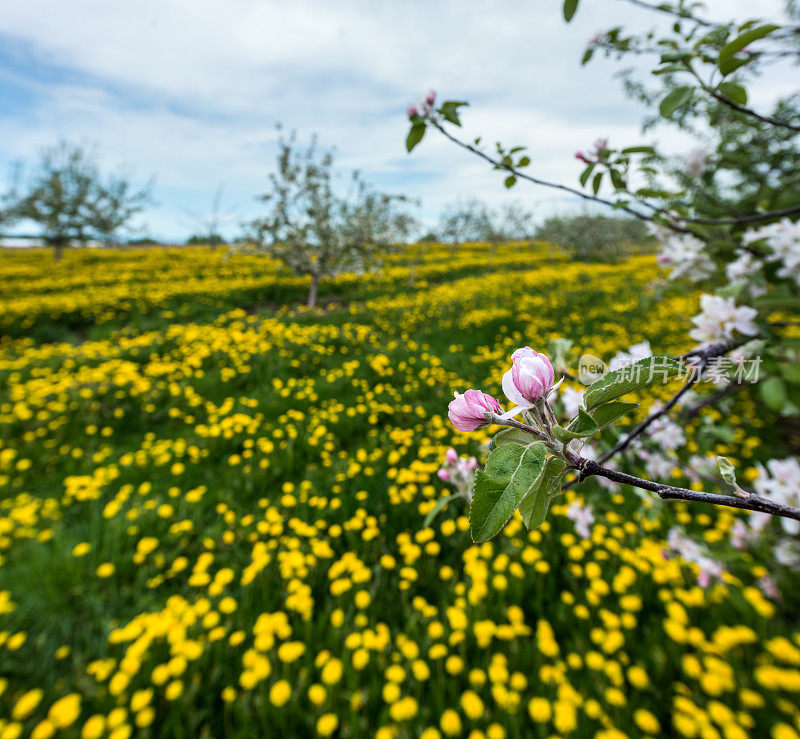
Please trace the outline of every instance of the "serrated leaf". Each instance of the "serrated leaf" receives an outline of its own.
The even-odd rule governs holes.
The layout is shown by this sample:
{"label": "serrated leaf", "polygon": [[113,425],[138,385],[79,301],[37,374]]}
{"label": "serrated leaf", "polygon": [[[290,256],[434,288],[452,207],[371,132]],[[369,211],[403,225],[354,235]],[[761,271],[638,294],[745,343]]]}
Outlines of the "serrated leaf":
{"label": "serrated leaf", "polygon": [[424,520],[423,527],[427,528],[438,514],[450,501],[459,496],[455,494],[448,496],[439,499],[431,511],[427,515]]}
{"label": "serrated leaf", "polygon": [[489,444],[489,451],[493,451],[496,448],[505,444],[515,444],[521,446],[529,446],[534,440],[532,435],[518,428],[505,428],[494,435]]}
{"label": "serrated leaf", "polygon": [[579,0],[564,0],[563,7],[563,17],[568,24],[574,16],[578,8]]}
{"label": "serrated leaf", "polygon": [[670,378],[685,372],[685,366],[667,357],[649,357],[617,370],[608,373],[603,377],[590,385],[586,390],[584,396],[585,409],[590,410],[633,391],[641,389],[657,381],[664,382]]}
{"label": "serrated leaf", "polygon": [[692,96],[694,89],[690,86],[681,86],[671,91],[661,102],[659,106],[659,112],[662,117],[668,118],[680,107],[687,103]]}
{"label": "serrated leaf", "polygon": [[719,85],[718,90],[726,97],[735,103],[742,105],[746,105],[748,98],[746,89],[741,85],[731,81],[726,81]]}
{"label": "serrated leaf", "polygon": [[774,24],[765,24],[763,25],[748,29],[729,42],[720,50],[718,59],[720,63],[725,59],[742,50],[751,43],[758,40],[779,29],[781,26]]}
{"label": "serrated leaf", "polygon": [[536,483],[520,504],[519,509],[525,525],[528,530],[537,528],[544,522],[549,507],[551,483],[554,477],[559,477],[566,465],[565,461],[557,457],[551,456],[546,461],[541,474]]}
{"label": "serrated leaf", "polygon": [[495,449],[489,456],[485,470],[478,470],[476,474],[472,502],[470,508],[470,521],[472,537],[475,542],[485,541],[495,536],[506,524],[539,477],[545,462],[546,448],[542,442],[536,442],[524,447],[514,444],[505,444]]}
{"label": "serrated leaf", "polygon": [[591,415],[598,427],[601,429],[633,411],[640,404],[629,402],[611,402],[597,407],[591,411]]}
{"label": "serrated leaf", "polygon": [[406,148],[409,153],[420,143],[426,132],[426,125],[424,121],[422,122],[415,122],[411,127],[407,136],[406,143]]}
{"label": "serrated leaf", "polygon": [[573,439],[584,438],[592,435],[600,431],[592,416],[582,409],[579,409],[578,415],[572,419],[566,428],[556,425],[552,427],[553,432],[557,439],[565,443]]}
{"label": "serrated leaf", "polygon": [[730,461],[726,458],[721,456],[717,456],[716,461],[721,475],[724,481],[731,486],[738,487],[734,468]]}

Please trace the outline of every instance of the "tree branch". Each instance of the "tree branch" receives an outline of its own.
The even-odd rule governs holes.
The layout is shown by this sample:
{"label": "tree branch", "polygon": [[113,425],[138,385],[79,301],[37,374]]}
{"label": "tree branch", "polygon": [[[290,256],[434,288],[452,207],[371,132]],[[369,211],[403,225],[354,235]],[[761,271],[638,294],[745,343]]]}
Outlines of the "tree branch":
{"label": "tree branch", "polygon": [[629,485],[656,493],[662,500],[684,500],[760,512],[796,520],[800,520],[800,509],[778,503],[765,498],[753,495],[741,497],[697,491],[654,482],[603,467],[597,462],[580,457],[578,464],[582,480],[591,475],[603,477],[613,482]]}
{"label": "tree branch", "polygon": [[738,392],[744,386],[739,383],[732,382],[719,391],[707,397],[688,408],[682,411],[679,417],[683,421],[688,421],[695,417],[703,408],[713,405]]}
{"label": "tree branch", "polygon": [[768,116],[761,114],[746,106],[735,102],[722,93],[700,81],[702,88],[706,92],[720,102],[734,110],[741,113],[773,126],[786,128],[793,131],[800,132],[800,125],[793,124]]}
{"label": "tree branch", "polygon": [[[653,216],[639,211],[626,205],[621,205],[605,198],[590,194],[572,187],[538,178],[523,172],[510,165],[505,164],[472,145],[459,139],[446,130],[440,122],[429,116],[427,121],[449,140],[458,146],[483,159],[495,168],[504,170],[518,178],[534,184],[559,190],[581,198],[585,200],[598,203],[626,213],[644,222],[653,222]],[[666,227],[678,233],[696,235],[689,229],[678,225],[672,221],[666,211],[648,203],[642,203],[643,207],[648,207],[654,212],[665,216],[667,220]]]}
{"label": "tree branch", "polygon": [[601,465],[620,452],[624,451],[631,443],[637,437],[649,428],[655,421],[669,412],[700,378],[708,363],[708,359],[701,359],[699,366],[693,370],[691,375],[682,388],[675,393],[671,399],[658,410],[652,413],[635,427],[631,432],[611,449],[601,456],[598,461]]}

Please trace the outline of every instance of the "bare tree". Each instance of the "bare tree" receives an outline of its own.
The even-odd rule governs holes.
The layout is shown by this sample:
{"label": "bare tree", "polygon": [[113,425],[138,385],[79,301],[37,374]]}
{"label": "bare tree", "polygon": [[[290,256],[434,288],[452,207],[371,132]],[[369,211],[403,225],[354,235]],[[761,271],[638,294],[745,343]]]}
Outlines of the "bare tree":
{"label": "bare tree", "polygon": [[329,151],[318,151],[315,137],[307,148],[298,151],[293,133],[287,138],[280,137],[276,171],[269,175],[269,190],[258,198],[270,208],[266,215],[250,224],[256,247],[282,262],[296,274],[308,275],[311,279],[307,302],[310,308],[317,304],[319,280],[346,271],[364,271],[377,265],[381,254],[392,249],[406,237],[414,220],[398,206],[406,198],[376,192],[354,172],[346,196],[337,195],[333,186],[333,154]]}
{"label": "bare tree", "polygon": [[60,259],[64,248],[74,243],[84,243],[92,237],[108,241],[140,211],[149,200],[149,186],[135,192],[123,176],[111,176],[104,183],[94,156],[85,146],[63,141],[43,151],[38,165],[21,194],[17,190],[9,197],[10,209],[16,218],[34,221],[39,226],[42,239],[53,248],[55,260]]}

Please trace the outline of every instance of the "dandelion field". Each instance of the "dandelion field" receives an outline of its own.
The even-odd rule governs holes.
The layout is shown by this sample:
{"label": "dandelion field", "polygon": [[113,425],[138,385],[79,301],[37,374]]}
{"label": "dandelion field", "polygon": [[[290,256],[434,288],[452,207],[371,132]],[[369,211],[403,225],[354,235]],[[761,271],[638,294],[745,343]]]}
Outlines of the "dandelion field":
{"label": "dandelion field", "polygon": [[[321,285],[322,310],[300,308],[307,284],[263,257],[199,248],[104,251],[71,249],[57,266],[44,250],[0,254],[0,647],[0,738],[171,736],[512,737],[800,737],[800,580],[781,584],[782,599],[770,598],[757,587],[765,569],[742,559],[721,581],[703,589],[690,562],[662,556],[668,530],[677,520],[714,551],[741,513],[643,500],[628,488],[609,493],[592,480],[558,498],[545,525],[529,533],[517,516],[493,542],[472,545],[465,505],[452,502],[425,528],[425,517],[449,490],[435,475],[447,448],[481,457],[488,430],[466,435],[453,429],[445,415],[453,390],[472,386],[499,395],[499,379],[513,349],[563,336],[603,358],[646,338],[664,355],[682,351],[699,296],[662,290],[654,257],[638,255],[619,265],[574,264],[545,244],[488,246],[475,243],[456,251],[437,245],[393,255],[380,275],[343,275]],[[780,455],[775,421],[746,389],[733,400],[734,434],[714,433],[718,410],[708,409],[689,422],[701,441],[691,452],[726,455],[749,475],[759,460]],[[591,494],[596,521],[588,538],[580,538],[564,512],[572,500]],[[673,478],[691,486],[677,467]]]}

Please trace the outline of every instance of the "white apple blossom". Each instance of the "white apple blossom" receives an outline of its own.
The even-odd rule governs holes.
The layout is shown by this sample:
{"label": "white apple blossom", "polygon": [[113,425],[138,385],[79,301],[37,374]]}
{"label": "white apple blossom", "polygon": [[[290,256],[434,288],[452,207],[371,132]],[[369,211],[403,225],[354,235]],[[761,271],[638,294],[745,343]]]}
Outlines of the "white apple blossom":
{"label": "white apple blossom", "polygon": [[701,176],[708,169],[708,154],[706,150],[700,146],[691,150],[684,158],[684,168],[689,174],[695,177]]}
{"label": "white apple blossom", "polygon": [[774,547],[774,555],[777,562],[785,566],[795,569],[800,567],[800,542],[788,538],[784,538]]}
{"label": "white apple blossom", "polygon": [[743,243],[748,244],[763,240],[771,254],[768,259],[782,262],[782,266],[778,273],[780,277],[792,279],[800,285],[800,222],[793,223],[787,218],[775,223],[750,230],[743,235]]}
{"label": "white apple blossom", "polygon": [[704,588],[710,584],[712,579],[722,579],[725,570],[718,562],[712,559],[704,548],[696,542],[688,537],[677,527],[672,527],[668,533],[667,544],[673,552],[680,555],[687,561],[696,564],[699,569],[697,577],[699,585]]}
{"label": "white apple blossom", "polygon": [[663,243],[663,251],[657,257],[658,264],[665,268],[672,268],[670,279],[685,278],[695,282],[700,281],[710,276],[715,270],[715,264],[704,251],[705,245],[702,241],[690,235],[671,234]]}
{"label": "white apple blossom", "polygon": [[[759,476],[755,481],[754,486],[758,494],[776,501],[785,505],[796,507],[800,506],[800,462],[795,458],[790,457],[782,460],[773,459],[768,461],[765,468],[758,464]],[[800,534],[800,521],[781,517],[780,522],[785,532],[791,535]]]}
{"label": "white apple blossom", "polygon": [[[664,415],[654,421],[649,427],[646,434],[663,449],[668,450],[673,450],[683,446],[686,442],[685,435],[683,429]],[[662,409],[664,404],[659,401],[655,401],[650,410],[651,415]]]}
{"label": "white apple blossom", "polygon": [[563,405],[566,416],[570,418],[574,417],[582,406],[584,394],[584,390],[580,390],[568,387],[564,387],[559,396]]}
{"label": "white apple blossom", "polygon": [[648,340],[644,340],[643,342],[633,345],[626,351],[618,352],[611,360],[609,364],[609,369],[613,371],[629,365],[639,360],[653,356],[652,349]]}
{"label": "white apple blossom", "polygon": [[691,318],[696,327],[688,333],[692,338],[704,344],[711,344],[727,340],[733,337],[734,332],[752,336],[758,333],[758,329],[752,320],[758,315],[755,309],[745,306],[736,306],[733,298],[725,298],[709,294],[703,294],[700,299],[701,313]]}
{"label": "white apple blossom", "polygon": [[580,501],[576,500],[567,508],[566,515],[575,525],[576,532],[581,538],[586,539],[590,537],[591,533],[591,526],[595,521],[591,505],[584,506]]}

